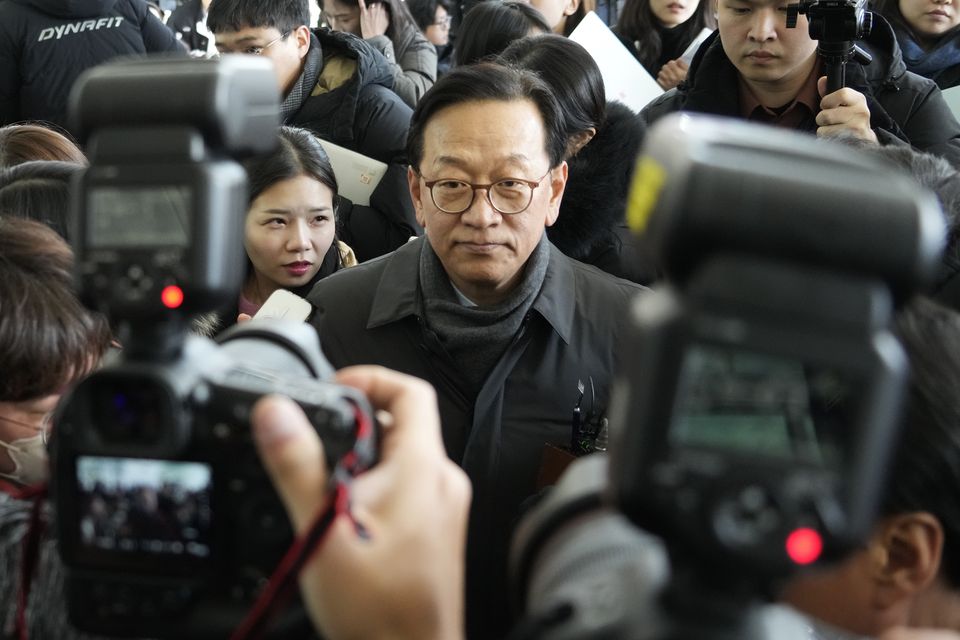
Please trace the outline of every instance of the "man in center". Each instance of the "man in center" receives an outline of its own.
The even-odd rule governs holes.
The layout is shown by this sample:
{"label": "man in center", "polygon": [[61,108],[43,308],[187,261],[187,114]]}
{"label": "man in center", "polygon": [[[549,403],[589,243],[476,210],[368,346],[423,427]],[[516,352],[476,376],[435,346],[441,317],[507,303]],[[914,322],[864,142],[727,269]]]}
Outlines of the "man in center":
{"label": "man in center", "polygon": [[437,390],[446,451],[471,477],[474,492],[467,551],[467,629],[471,637],[498,637],[506,628],[506,558],[510,535],[524,500],[535,493],[545,445],[569,446],[572,416],[575,407],[597,419],[605,413],[630,299],[643,288],[567,258],[547,241],[545,229],[556,221],[567,178],[564,137],[558,103],[541,80],[530,72],[489,64],[458,68],[442,79],[421,100],[413,116],[407,148],[410,163],[408,182],[417,217],[426,234],[390,254],[320,282],[310,295],[324,352],[336,367],[362,363],[383,365],[428,380]]}

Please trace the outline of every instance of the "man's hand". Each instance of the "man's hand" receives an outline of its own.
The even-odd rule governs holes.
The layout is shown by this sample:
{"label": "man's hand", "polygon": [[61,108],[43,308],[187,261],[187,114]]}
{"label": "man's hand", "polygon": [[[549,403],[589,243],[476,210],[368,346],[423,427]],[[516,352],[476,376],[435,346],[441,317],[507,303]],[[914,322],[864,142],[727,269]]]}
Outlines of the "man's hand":
{"label": "man's hand", "polygon": [[[435,392],[426,382],[379,367],[363,366],[339,371],[336,381],[361,389],[379,412],[384,429],[380,463],[353,482],[352,512],[370,535],[365,540],[358,537],[352,524],[346,517],[337,517],[319,551],[303,569],[300,586],[314,624],[330,640],[377,638],[412,639],[462,639],[466,524],[470,500],[470,485],[466,476],[446,455],[441,439]],[[260,456],[282,499],[298,535],[304,532],[325,504],[327,475],[321,441],[299,407],[285,397],[271,396],[260,400],[253,409],[252,425]]]}
{"label": "man's hand", "polygon": [[851,135],[873,143],[878,143],[877,137],[870,124],[870,112],[863,94],[846,87],[838,90],[828,95],[824,95],[826,91],[827,79],[825,75],[818,80],[818,91],[822,98],[820,106],[821,110],[815,119],[818,126],[817,133],[818,137],[829,137],[841,135]]}
{"label": "man's hand", "polygon": [[661,67],[657,78],[657,82],[664,90],[668,90],[676,86],[686,78],[688,70],[688,65],[682,61],[677,59],[669,61]]}
{"label": "man's hand", "polygon": [[376,2],[369,5],[363,0],[358,0],[360,11],[360,18],[361,38],[366,39],[385,34],[390,22],[390,17],[383,2]]}

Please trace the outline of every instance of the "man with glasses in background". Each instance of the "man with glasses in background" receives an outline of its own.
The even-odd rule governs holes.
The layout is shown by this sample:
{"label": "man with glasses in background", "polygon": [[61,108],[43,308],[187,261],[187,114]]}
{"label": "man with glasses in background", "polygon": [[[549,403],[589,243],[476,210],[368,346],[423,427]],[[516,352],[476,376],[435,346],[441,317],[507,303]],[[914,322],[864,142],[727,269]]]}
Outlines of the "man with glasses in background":
{"label": "man with glasses in background", "polygon": [[348,212],[337,213],[345,223],[346,240],[361,260],[386,253],[420,232],[404,182],[404,147],[412,110],[393,92],[393,73],[384,56],[358,37],[321,28],[311,29],[307,26],[310,20],[308,0],[212,0],[207,17],[207,27],[214,34],[217,49],[221,54],[234,53],[264,56],[274,64],[282,99],[281,112],[283,124],[308,129],[321,139],[390,165],[372,195],[370,204],[374,213],[353,211],[355,221]]}
{"label": "man with glasses in background", "polygon": [[567,258],[547,241],[545,229],[556,221],[567,178],[560,107],[545,84],[530,72],[487,63],[454,69],[425,94],[414,113],[407,150],[411,165],[406,179],[424,236],[379,259],[341,272],[317,284],[309,298],[317,308],[314,319],[326,355],[336,367],[362,363],[383,365],[427,380],[436,388],[446,451],[470,475],[474,493],[467,547],[467,618],[470,637],[502,637],[509,621],[506,612],[506,560],[509,538],[523,501],[536,492],[545,445],[569,446],[574,406],[596,424],[602,423],[630,300],[643,288]]}

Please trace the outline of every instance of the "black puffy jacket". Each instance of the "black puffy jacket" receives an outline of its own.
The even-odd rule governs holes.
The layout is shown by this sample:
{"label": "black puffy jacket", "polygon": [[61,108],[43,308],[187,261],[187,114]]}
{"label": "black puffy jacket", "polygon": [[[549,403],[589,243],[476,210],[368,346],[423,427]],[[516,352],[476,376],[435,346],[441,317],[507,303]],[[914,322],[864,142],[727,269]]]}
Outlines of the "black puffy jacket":
{"label": "black puffy jacket", "polygon": [[170,30],[149,11],[144,0],[0,0],[0,125],[26,120],[50,121],[66,128],[66,112],[68,95],[77,77],[85,70],[118,56],[156,52],[185,52]]}
{"label": "black puffy jacket", "polygon": [[[874,57],[869,65],[847,64],[847,85],[865,95],[871,115],[871,125],[882,144],[908,143],[917,149],[944,157],[956,166],[960,166],[960,126],[943,99],[935,82],[907,71],[899,47],[889,24],[876,14],[871,34],[862,44]],[[649,124],[670,112],[679,111],[700,112],[740,118],[737,71],[724,52],[717,31],[700,48],[691,65],[685,82],[666,93],[643,109],[641,116]],[[800,129],[815,132],[817,125],[811,117]]]}

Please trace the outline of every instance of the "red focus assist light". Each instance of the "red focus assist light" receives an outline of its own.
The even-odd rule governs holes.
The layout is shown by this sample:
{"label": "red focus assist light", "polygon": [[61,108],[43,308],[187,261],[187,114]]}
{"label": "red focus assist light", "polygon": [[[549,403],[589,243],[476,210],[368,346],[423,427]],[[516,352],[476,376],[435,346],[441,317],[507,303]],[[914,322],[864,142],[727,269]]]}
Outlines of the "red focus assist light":
{"label": "red focus assist light", "polygon": [[809,528],[800,528],[792,532],[788,537],[786,541],[786,550],[788,555],[793,562],[799,565],[806,565],[815,562],[821,554],[823,547],[822,539],[820,535],[816,530]]}
{"label": "red focus assist light", "polygon": [[162,290],[161,295],[161,301],[167,308],[174,309],[180,307],[184,300],[184,294],[180,287],[173,285],[169,285]]}

